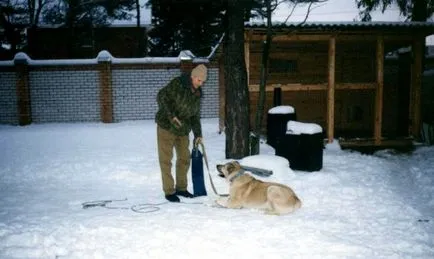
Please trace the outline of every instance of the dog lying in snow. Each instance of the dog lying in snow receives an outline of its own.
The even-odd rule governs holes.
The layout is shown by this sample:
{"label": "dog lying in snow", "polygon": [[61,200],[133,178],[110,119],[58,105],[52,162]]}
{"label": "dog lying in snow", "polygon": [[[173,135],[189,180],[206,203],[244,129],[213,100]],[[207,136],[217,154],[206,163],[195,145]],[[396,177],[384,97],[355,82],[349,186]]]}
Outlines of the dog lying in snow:
{"label": "dog lying in snow", "polygon": [[223,207],[232,208],[251,208],[264,210],[268,214],[280,215],[290,213],[301,207],[301,202],[292,189],[285,185],[277,183],[268,182],[264,182],[256,179],[249,174],[245,174],[240,164],[236,161],[234,161],[220,165],[216,165],[219,175],[224,177],[228,182],[230,186],[229,191],[229,197],[220,198],[216,202]]}

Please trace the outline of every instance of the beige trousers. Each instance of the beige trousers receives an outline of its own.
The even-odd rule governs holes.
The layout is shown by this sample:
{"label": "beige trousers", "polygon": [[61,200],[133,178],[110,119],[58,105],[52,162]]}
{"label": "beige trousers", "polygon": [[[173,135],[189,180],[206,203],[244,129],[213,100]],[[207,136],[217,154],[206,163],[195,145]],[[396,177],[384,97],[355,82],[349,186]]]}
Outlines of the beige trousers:
{"label": "beige trousers", "polygon": [[[176,190],[183,191],[187,190],[187,183],[188,185],[187,175],[190,165],[189,136],[177,136],[157,125],[157,138],[159,161],[162,178],[162,185],[165,195],[169,195],[175,193]],[[176,184],[171,172],[172,166],[173,150],[175,149],[176,153]]]}

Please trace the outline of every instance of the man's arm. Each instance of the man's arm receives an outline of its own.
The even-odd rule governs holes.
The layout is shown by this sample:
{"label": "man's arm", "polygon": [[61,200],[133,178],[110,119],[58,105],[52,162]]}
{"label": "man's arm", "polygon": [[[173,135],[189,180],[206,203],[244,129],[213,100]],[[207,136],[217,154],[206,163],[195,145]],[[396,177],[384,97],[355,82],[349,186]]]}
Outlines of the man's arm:
{"label": "man's arm", "polygon": [[168,116],[169,120],[174,120],[172,119],[176,117],[175,107],[174,109],[175,95],[175,89],[177,85],[176,83],[176,79],[173,79],[173,80],[159,91],[157,97],[157,101],[160,108],[163,108]]}
{"label": "man's arm", "polygon": [[[195,142],[200,141],[201,143],[202,137],[202,133],[200,119],[200,111],[199,114],[196,115],[191,118],[192,127],[193,135],[194,133]],[[194,144],[199,144],[197,143],[196,143]]]}

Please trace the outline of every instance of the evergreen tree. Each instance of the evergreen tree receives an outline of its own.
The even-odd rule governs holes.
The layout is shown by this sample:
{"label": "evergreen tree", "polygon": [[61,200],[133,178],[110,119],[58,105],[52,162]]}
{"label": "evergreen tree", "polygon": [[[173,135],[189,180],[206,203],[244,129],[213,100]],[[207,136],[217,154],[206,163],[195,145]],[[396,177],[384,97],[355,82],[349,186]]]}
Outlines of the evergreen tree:
{"label": "evergreen tree", "polygon": [[67,28],[77,27],[90,25],[97,26],[103,26],[108,24],[115,20],[130,20],[132,17],[131,11],[135,9],[135,0],[60,0],[58,1],[51,1],[43,11],[43,22],[46,24],[60,25]]}
{"label": "evergreen tree", "polygon": [[[93,27],[99,27],[106,26],[115,20],[130,20],[132,17],[131,11],[134,10],[136,4],[135,0],[61,0],[53,2],[43,11],[43,22],[46,24],[52,24],[67,28],[68,30],[67,39],[68,57],[80,57],[80,52],[78,45],[85,39],[92,39]],[[81,28],[77,30],[76,28]]]}
{"label": "evergreen tree", "polygon": [[[21,4],[19,5],[8,0],[0,0],[0,50],[3,52],[8,53],[8,58],[12,58],[22,47],[22,46],[25,41],[24,32],[27,24],[25,19],[26,11]],[[3,45],[10,47],[6,50],[3,50]]]}
{"label": "evergreen tree", "polygon": [[364,21],[370,21],[372,17],[371,17],[370,13],[380,8],[382,12],[396,5],[399,9],[401,14],[408,19],[406,20],[415,21],[426,21],[433,15],[434,11],[434,0],[356,0],[357,6],[360,10],[359,14],[363,22]]}
{"label": "evergreen tree", "polygon": [[13,55],[18,51],[22,51],[23,46],[25,46],[26,40],[24,33],[25,29],[38,27],[40,24],[44,24],[60,26],[71,28],[70,38],[67,42],[71,45],[70,48],[73,49],[72,44],[78,40],[74,38],[74,32],[72,28],[79,27],[91,29],[96,26],[104,26],[111,23],[114,20],[129,20],[132,16],[131,12],[137,5],[136,0],[18,0],[14,1],[8,0],[0,0],[0,43],[11,46],[9,52]]}
{"label": "evergreen tree", "polygon": [[150,42],[150,56],[177,56],[181,50],[189,50],[197,56],[207,56],[210,52],[212,47],[218,40],[221,36],[223,32],[222,22],[224,6],[224,1],[218,0],[213,1],[209,0],[149,0],[146,5],[151,8],[153,29],[149,32]]}

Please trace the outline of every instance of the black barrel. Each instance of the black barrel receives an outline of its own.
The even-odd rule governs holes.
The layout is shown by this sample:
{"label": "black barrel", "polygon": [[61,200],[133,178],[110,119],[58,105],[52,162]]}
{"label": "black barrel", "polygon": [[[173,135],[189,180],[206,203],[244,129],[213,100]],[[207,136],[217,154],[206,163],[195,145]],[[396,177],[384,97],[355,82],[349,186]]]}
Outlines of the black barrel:
{"label": "black barrel", "polygon": [[267,116],[267,144],[271,146],[276,149],[278,142],[282,139],[286,132],[287,122],[291,120],[296,120],[296,114],[294,108],[290,106],[277,106],[269,110]]}
{"label": "black barrel", "polygon": [[[289,125],[288,131],[283,138],[276,149],[276,155],[284,157],[288,159],[291,169],[295,170],[312,172],[321,170],[323,165],[324,134],[321,127],[315,124],[311,124],[320,129],[313,132],[292,132]],[[307,123],[295,122],[299,125],[305,124]]]}

